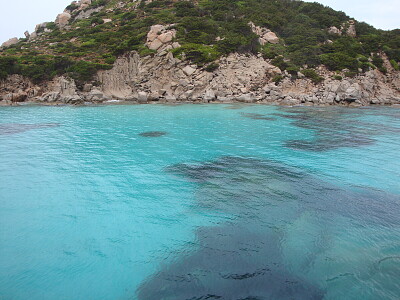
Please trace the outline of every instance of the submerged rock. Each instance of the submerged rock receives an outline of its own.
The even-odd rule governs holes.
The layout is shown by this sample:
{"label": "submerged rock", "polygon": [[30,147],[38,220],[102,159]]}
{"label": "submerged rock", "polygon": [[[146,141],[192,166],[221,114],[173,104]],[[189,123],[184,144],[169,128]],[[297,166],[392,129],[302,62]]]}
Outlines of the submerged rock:
{"label": "submerged rock", "polygon": [[[348,219],[347,226],[377,226],[392,226],[400,221],[397,211],[400,207],[399,197],[369,190],[358,192],[345,190],[325,182],[300,170],[275,161],[238,157],[224,157],[214,161],[192,164],[178,164],[167,168],[168,172],[187,179],[197,185],[194,208],[197,213],[216,214],[230,217],[212,226],[204,226],[197,229],[194,237],[195,245],[178,253],[169,263],[162,263],[159,269],[142,284],[137,292],[139,300],[166,299],[264,299],[285,300],[298,299],[302,300],[325,299],[325,290],[315,281],[311,282],[307,274],[313,273],[314,264],[324,264],[319,268],[331,266],[332,262],[326,260],[331,244],[326,241],[333,237],[331,229],[336,220]],[[304,217],[315,214],[312,237],[299,237],[289,233],[293,223],[300,219],[303,227],[297,228],[304,234]],[[306,253],[298,246],[299,240],[309,240],[309,244]],[[385,199],[385,209],[375,209],[381,205],[381,199]],[[284,255],[293,250],[290,260]]]}
{"label": "submerged rock", "polygon": [[43,123],[41,124],[0,124],[0,135],[11,135],[20,133],[25,132],[31,130],[49,128],[59,127],[61,125],[57,123]]}
{"label": "submerged rock", "polygon": [[145,137],[159,137],[163,136],[167,134],[167,132],[161,131],[151,131],[147,132],[144,132],[139,134],[140,136]]}

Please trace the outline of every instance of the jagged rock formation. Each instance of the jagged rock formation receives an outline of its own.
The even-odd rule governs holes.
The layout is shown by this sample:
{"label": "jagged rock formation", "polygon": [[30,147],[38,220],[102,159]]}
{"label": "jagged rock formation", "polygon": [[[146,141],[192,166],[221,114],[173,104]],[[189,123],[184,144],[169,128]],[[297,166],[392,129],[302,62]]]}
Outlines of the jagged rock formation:
{"label": "jagged rock formation", "polygon": [[165,51],[180,47],[179,43],[172,44],[172,42],[176,36],[176,30],[170,28],[174,26],[173,24],[169,25],[153,25],[147,35],[146,45],[149,49],[153,50],[157,50],[158,52]]}
{"label": "jagged rock formation", "polygon": [[262,46],[268,43],[277,44],[279,43],[279,39],[275,33],[268,29],[263,27],[257,26],[252,22],[250,22],[249,25],[250,25],[253,32],[259,36],[259,42]]}
{"label": "jagged rock formation", "polygon": [[67,13],[68,12],[64,12],[60,14],[59,14],[56,19],[55,23],[60,29],[64,29],[69,23],[69,21],[71,18],[71,14]]}
{"label": "jagged rock formation", "polygon": [[340,29],[335,26],[333,26],[328,29],[328,33],[333,35],[337,35],[339,36],[343,35],[343,33],[344,31],[347,36],[353,37],[353,38],[357,36],[357,34],[355,22],[354,20],[351,20],[347,22],[342,24],[340,28]]}
{"label": "jagged rock formation", "polygon": [[16,37],[14,37],[3,43],[2,42],[2,47],[8,47],[18,43],[19,41],[20,40]]}
{"label": "jagged rock formation", "polygon": [[208,72],[186,62],[173,57],[171,53],[162,56],[148,57],[140,57],[135,51],[118,58],[111,70],[99,71],[95,81],[101,83],[96,86],[92,84],[86,84],[82,87],[78,88],[73,80],[65,77],[57,77],[49,84],[38,86],[16,74],[0,84],[0,92],[7,103],[31,100],[52,104],[60,103],[77,104],[87,102],[101,102],[108,99],[118,99],[146,103],[151,101],[168,102],[182,101],[199,102],[216,102],[227,103],[235,101],[242,102],[279,104],[288,105],[345,105],[358,106],[376,104],[400,104],[400,73],[390,70],[386,76],[377,70],[370,71],[356,77],[342,80],[332,80],[333,74],[322,67],[318,71],[326,80],[321,84],[313,84],[308,78],[299,78],[295,80],[285,79],[279,84],[271,83],[271,77],[283,72],[260,56],[237,54],[232,54],[220,60],[218,69],[213,72]]}

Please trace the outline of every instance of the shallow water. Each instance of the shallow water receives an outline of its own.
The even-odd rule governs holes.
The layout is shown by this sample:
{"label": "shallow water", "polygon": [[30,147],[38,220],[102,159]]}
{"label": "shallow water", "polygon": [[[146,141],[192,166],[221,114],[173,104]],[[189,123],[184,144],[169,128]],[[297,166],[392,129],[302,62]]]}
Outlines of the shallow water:
{"label": "shallow water", "polygon": [[120,105],[91,107],[0,107],[0,299],[134,299],[141,300],[164,299],[369,299],[400,299],[400,108],[284,108],[254,105],[189,105],[171,106],[151,105],[131,106]]}

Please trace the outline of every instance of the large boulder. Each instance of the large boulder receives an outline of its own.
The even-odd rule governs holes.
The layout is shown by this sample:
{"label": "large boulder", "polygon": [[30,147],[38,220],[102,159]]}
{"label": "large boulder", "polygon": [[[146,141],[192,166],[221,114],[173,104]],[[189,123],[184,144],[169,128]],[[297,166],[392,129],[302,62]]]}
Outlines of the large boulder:
{"label": "large boulder", "polygon": [[147,103],[148,101],[148,94],[145,92],[142,91],[138,93],[138,102],[141,103]]}
{"label": "large boulder", "polygon": [[277,44],[279,43],[279,39],[275,33],[268,29],[264,27],[257,26],[252,22],[250,22],[249,25],[254,33],[259,36],[259,43],[262,45],[264,45],[268,43]]}
{"label": "large boulder", "polygon": [[12,38],[2,44],[2,47],[8,47],[16,44],[20,41],[19,40],[17,37],[15,37],[13,38]]}
{"label": "large boulder", "polygon": [[60,29],[64,29],[69,23],[69,21],[71,18],[71,14],[65,12],[58,15],[55,21],[55,23]]}
{"label": "large boulder", "polygon": [[181,70],[183,71],[185,75],[190,76],[197,70],[194,67],[190,66],[186,66]]}
{"label": "large boulder", "polygon": [[347,35],[351,37],[356,37],[357,35],[356,29],[355,22],[356,21],[352,20],[350,21],[349,22],[349,26],[346,32]]}
{"label": "large boulder", "polygon": [[214,91],[211,89],[207,89],[203,97],[203,100],[206,102],[214,101],[216,99],[216,95]]}
{"label": "large boulder", "polygon": [[277,44],[279,43],[279,39],[275,33],[273,32],[269,32],[267,33],[263,36],[263,40],[264,38],[268,43]]}
{"label": "large boulder", "polygon": [[87,97],[88,100],[93,101],[102,101],[106,100],[106,98],[103,93],[102,91],[97,88],[93,88],[89,93]]}
{"label": "large boulder", "polygon": [[91,0],[81,0],[79,3],[79,9],[82,10],[83,10],[90,6],[92,2]]}
{"label": "large boulder", "polygon": [[147,35],[147,39],[146,44],[148,48],[152,50],[156,50],[160,52],[163,50],[167,50],[167,46],[171,49],[173,48],[171,44],[173,40],[176,36],[176,30],[171,28],[172,25],[162,25],[159,24],[151,26],[150,30]]}
{"label": "large boulder", "polygon": [[237,101],[242,102],[250,103],[255,101],[255,99],[253,95],[249,93],[248,94],[244,94],[239,96],[237,99]]}
{"label": "large boulder", "polygon": [[328,29],[328,33],[334,35],[341,35],[342,33],[342,31],[335,26],[333,26]]}

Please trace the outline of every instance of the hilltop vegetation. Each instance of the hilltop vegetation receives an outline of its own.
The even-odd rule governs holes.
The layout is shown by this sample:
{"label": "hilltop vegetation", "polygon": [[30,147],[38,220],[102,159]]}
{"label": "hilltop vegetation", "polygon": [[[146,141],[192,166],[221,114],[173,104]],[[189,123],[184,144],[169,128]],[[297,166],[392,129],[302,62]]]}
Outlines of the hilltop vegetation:
{"label": "hilltop vegetation", "polygon": [[[22,39],[18,43],[0,51],[0,80],[10,74],[22,74],[37,82],[48,80],[57,75],[66,74],[79,81],[88,81],[97,70],[110,68],[117,57],[129,51],[137,51],[143,56],[154,55],[154,52],[145,46],[146,37],[150,27],[156,24],[173,24],[177,32],[176,40],[182,47],[172,50],[175,56],[184,57],[210,71],[218,66],[215,62],[221,57],[233,52],[248,53],[260,53],[281,69],[295,76],[300,71],[315,82],[319,82],[319,76],[311,69],[323,64],[333,71],[348,70],[348,76],[374,68],[386,73],[381,55],[385,52],[395,69],[399,69],[400,53],[400,30],[386,31],[378,30],[365,23],[355,22],[356,37],[345,34],[351,19],[345,14],[319,4],[288,0],[244,0],[238,1],[224,0],[176,1],[161,0],[151,1],[132,1],[96,0],[83,10],[94,12],[86,18],[77,18],[82,11],[76,2],[66,8],[71,15],[68,26],[62,29],[53,22],[46,24],[45,28],[39,28],[38,37],[34,39]],[[249,22],[269,29],[276,33],[280,39],[279,44],[260,45],[258,37],[251,29]],[[340,34],[329,32],[332,26],[342,29]]]}

